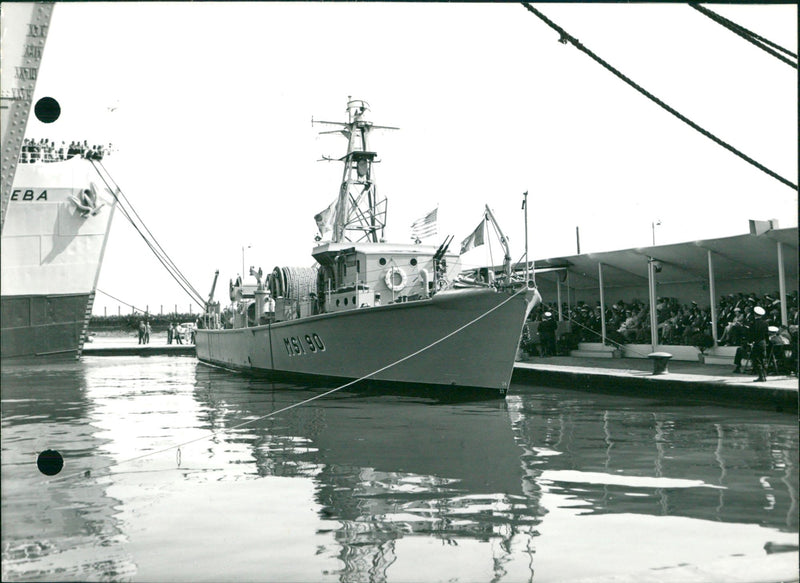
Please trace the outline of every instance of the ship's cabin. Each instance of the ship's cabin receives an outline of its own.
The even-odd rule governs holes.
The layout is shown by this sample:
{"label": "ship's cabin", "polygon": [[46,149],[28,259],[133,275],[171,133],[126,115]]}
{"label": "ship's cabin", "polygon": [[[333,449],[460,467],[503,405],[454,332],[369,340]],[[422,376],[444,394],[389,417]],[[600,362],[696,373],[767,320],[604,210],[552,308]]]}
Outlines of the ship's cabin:
{"label": "ship's cabin", "polygon": [[437,246],[405,244],[367,243],[326,243],[316,246],[312,253],[319,265],[317,276],[317,313],[327,313],[428,298],[449,281],[454,280],[460,269],[459,255],[441,251]]}

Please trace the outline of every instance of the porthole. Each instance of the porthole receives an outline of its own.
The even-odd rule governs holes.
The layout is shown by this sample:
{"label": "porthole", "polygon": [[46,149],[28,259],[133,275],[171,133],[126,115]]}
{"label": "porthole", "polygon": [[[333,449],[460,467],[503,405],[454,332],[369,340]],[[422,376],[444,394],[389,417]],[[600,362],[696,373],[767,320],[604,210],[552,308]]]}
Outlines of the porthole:
{"label": "porthole", "polygon": [[339,307],[340,305],[340,299],[337,298],[336,301],[336,306]]}
{"label": "porthole", "polygon": [[410,265],[415,266],[417,265],[417,260],[416,258],[412,258],[410,261]]}
{"label": "porthole", "polygon": [[355,305],[356,305],[356,298],[354,295],[352,299],[352,304]]}
{"label": "porthole", "polygon": [[381,257],[379,260],[379,264],[382,266],[386,265],[387,262],[385,258]]}
{"label": "porthole", "polygon": [[348,304],[348,298],[345,297],[344,300],[344,305],[347,306]]}

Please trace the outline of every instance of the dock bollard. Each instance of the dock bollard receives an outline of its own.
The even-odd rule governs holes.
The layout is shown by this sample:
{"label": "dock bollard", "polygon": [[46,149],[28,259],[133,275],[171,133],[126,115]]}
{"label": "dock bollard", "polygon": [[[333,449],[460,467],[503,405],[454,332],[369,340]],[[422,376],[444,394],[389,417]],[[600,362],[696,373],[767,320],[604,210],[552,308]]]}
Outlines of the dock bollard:
{"label": "dock bollard", "polygon": [[652,360],[654,368],[653,375],[657,375],[669,372],[667,369],[668,362],[672,357],[671,353],[661,352],[649,353],[648,358]]}

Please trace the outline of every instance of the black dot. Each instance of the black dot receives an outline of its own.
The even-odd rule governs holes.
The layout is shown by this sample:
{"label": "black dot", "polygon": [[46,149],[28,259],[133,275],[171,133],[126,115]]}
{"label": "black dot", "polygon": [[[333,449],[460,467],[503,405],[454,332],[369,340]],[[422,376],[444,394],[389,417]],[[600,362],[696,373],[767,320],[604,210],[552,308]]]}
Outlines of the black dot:
{"label": "black dot", "polygon": [[49,449],[40,453],[37,459],[37,465],[40,471],[44,474],[50,476],[56,475],[62,470],[64,463],[63,458],[59,452]]}
{"label": "black dot", "polygon": [[59,118],[61,111],[58,101],[51,97],[43,97],[36,102],[35,109],[35,114],[37,118],[40,121],[44,123],[51,123],[55,121]]}

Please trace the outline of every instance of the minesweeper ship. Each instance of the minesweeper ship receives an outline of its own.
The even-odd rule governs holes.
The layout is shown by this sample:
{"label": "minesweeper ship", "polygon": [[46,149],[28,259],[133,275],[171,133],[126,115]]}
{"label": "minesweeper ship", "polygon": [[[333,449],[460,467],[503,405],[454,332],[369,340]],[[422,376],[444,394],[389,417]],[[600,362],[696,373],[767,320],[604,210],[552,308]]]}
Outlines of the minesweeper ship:
{"label": "minesweeper ship", "polygon": [[[504,273],[484,281],[460,277],[460,255],[449,251],[449,238],[440,245],[384,243],[383,232],[386,222],[386,199],[378,194],[373,168],[377,154],[369,148],[368,135],[372,129],[397,129],[374,125],[364,118],[369,106],[364,100],[350,100],[347,105],[348,122],[317,122],[335,126],[348,140],[347,153],[340,159],[344,164],[343,179],[336,202],[315,217],[321,233],[311,254],[316,261],[315,267],[276,267],[268,274],[250,269],[257,283],[245,286],[240,277],[228,287],[233,306],[220,314],[219,303],[210,302],[196,335],[196,350],[199,361],[229,369],[328,379],[368,379],[381,382],[495,389],[505,393],[509,386],[523,325],[532,308],[542,300],[532,280],[513,277],[507,245]],[[495,220],[487,208],[487,219]]]}
{"label": "minesweeper ship", "polygon": [[[79,156],[39,157],[31,163],[19,163],[21,151],[53,7],[52,3],[4,3],[0,18],[2,27],[3,88],[2,95],[2,189],[0,259],[0,358],[70,356],[80,356],[90,316],[99,272],[116,201],[115,197],[102,186],[104,182],[91,160]],[[61,108],[53,97],[38,100],[35,110],[37,117],[54,128]]]}

